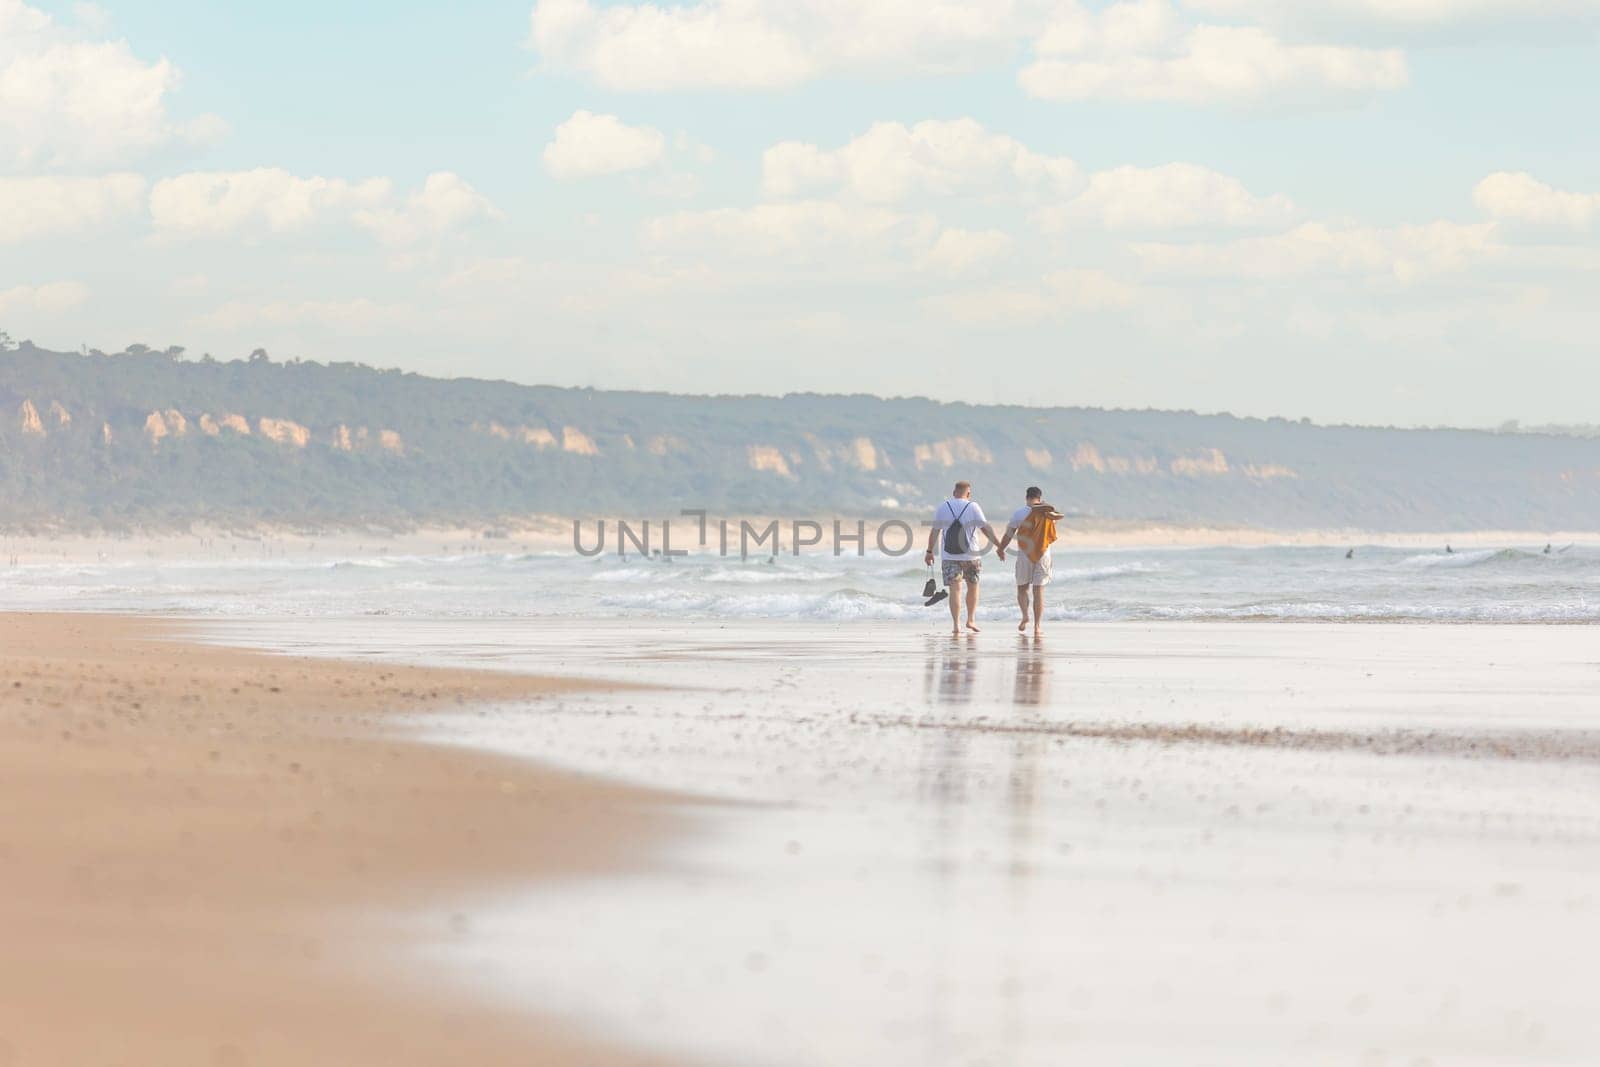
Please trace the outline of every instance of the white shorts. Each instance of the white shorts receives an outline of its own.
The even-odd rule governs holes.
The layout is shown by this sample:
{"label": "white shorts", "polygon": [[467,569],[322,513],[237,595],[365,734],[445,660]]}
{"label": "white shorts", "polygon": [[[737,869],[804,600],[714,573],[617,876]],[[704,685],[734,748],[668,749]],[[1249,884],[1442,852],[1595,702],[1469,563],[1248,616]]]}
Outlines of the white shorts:
{"label": "white shorts", "polygon": [[1050,583],[1052,576],[1052,563],[1050,554],[1046,553],[1037,564],[1032,562],[1025,553],[1018,553],[1015,566],[1016,586],[1044,586]]}

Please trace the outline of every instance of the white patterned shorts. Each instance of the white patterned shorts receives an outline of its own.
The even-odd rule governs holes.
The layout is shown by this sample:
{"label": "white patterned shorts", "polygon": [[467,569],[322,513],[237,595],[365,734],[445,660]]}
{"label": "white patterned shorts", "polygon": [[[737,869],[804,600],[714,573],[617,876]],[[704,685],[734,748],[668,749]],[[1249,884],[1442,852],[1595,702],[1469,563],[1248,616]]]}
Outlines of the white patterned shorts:
{"label": "white patterned shorts", "polygon": [[1050,555],[1046,553],[1037,564],[1031,561],[1025,553],[1019,553],[1016,558],[1015,571],[1017,586],[1047,586],[1052,580],[1052,563]]}

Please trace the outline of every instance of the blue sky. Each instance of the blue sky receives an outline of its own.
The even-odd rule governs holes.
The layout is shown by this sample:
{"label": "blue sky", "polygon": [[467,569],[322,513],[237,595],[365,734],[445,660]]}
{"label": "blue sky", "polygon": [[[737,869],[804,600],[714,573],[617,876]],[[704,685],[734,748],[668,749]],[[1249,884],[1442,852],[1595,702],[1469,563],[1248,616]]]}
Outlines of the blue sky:
{"label": "blue sky", "polygon": [[1020,403],[1174,407],[1400,424],[1592,421],[1600,250],[1600,144],[1589,112],[1600,93],[1599,2],[1482,0],[1135,0],[1114,4],[1045,0],[697,0],[681,3],[522,2],[226,5],[179,0],[85,4],[0,0],[0,329],[54,347],[178,344],[230,358],[262,345],[275,354],[537,382],[688,391],[857,391]]}

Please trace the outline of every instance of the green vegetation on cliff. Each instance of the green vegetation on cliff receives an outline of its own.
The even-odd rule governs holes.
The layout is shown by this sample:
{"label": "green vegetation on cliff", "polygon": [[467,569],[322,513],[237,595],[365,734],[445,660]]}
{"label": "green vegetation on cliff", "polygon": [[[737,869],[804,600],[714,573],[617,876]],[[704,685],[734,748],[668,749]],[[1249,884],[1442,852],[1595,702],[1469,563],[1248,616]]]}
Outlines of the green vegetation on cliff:
{"label": "green vegetation on cliff", "polygon": [[1042,483],[1053,501],[1077,514],[1117,519],[1279,527],[1600,529],[1600,439],[1542,434],[1337,427],[1194,413],[982,406],[863,396],[712,397],[534,387],[479,380],[439,380],[351,364],[277,363],[262,353],[234,362],[195,361],[138,347],[115,355],[52,353],[25,343],[0,352],[0,524],[9,528],[179,526],[195,523],[479,522],[522,513],[669,515],[686,506],[723,513],[879,515],[927,507],[959,476],[976,482],[987,500],[1018,498],[1025,484]]}

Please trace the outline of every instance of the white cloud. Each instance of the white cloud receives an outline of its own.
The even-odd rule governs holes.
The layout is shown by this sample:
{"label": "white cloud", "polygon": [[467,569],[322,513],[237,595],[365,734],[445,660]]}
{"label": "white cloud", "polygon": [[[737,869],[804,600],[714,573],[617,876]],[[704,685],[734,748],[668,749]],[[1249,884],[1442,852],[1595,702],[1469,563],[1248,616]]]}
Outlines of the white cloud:
{"label": "white cloud", "polygon": [[1138,292],[1131,286],[1098,269],[1071,269],[1052,272],[1036,284],[1017,286],[994,286],[951,293],[928,298],[923,303],[960,326],[1025,328],[1046,320],[1061,319],[1077,314],[1118,311],[1132,307]]}
{"label": "white cloud", "polygon": [[1281,234],[1208,244],[1145,243],[1132,246],[1145,269],[1156,274],[1241,278],[1262,281],[1306,277],[1386,278],[1406,283],[1442,274],[1460,272],[1501,253],[1493,223],[1463,224],[1442,221],[1429,224],[1379,228],[1349,224],[1307,223]]}
{"label": "white cloud", "polygon": [[544,148],[543,159],[547,171],[556,178],[567,179],[604,175],[639,169],[658,163],[663,157],[666,141],[662,133],[650,127],[626,125],[616,115],[595,113],[580,109],[556,128],[554,139]]}
{"label": "white cloud", "polygon": [[276,232],[292,231],[349,214],[352,210],[379,205],[392,194],[391,183],[384,179],[371,179],[357,183],[315,176],[302,178],[278,168],[259,168],[247,171],[221,172],[193,172],[158,181],[151,192],[150,206],[153,223],[158,230],[177,234],[218,235],[259,227]]}
{"label": "white cloud", "polygon": [[421,190],[410,195],[402,206],[360,209],[354,215],[356,223],[375,233],[384,243],[394,246],[408,245],[427,238],[436,237],[479,221],[500,219],[504,216],[491,202],[468,183],[452,172],[437,172],[428,176]]}
{"label": "white cloud", "polygon": [[539,0],[532,10],[530,42],[547,68],[579,72],[608,89],[651,91],[691,88],[753,89],[793,86],[828,73],[852,73],[870,77],[963,70],[1008,57],[1019,40],[1040,23],[1044,0],[696,0],[679,4],[625,2],[602,5],[586,0]]}
{"label": "white cloud", "polygon": [[166,100],[179,83],[179,71],[165,58],[147,62],[136,56],[125,41],[95,41],[55,22],[48,14],[19,0],[0,0],[0,165],[20,167],[101,165],[130,158],[174,141],[202,140],[216,135],[223,123],[213,115],[185,124],[170,118]]}
{"label": "white cloud", "polygon": [[1588,229],[1600,216],[1600,194],[1578,193],[1556,189],[1526,173],[1497,172],[1483,179],[1474,189],[1474,202],[1483,212],[1496,219],[1541,225]]}
{"label": "white cloud", "polygon": [[97,177],[22,177],[0,178],[0,244],[23,241],[45,236],[81,232],[122,217],[130,216],[143,210],[145,180],[137,174],[121,173]]}
{"label": "white cloud", "polygon": [[90,294],[88,287],[78,282],[58,282],[35,286],[19,286],[0,291],[0,316],[25,315],[29,313],[51,316],[76,308],[87,302]]}
{"label": "white cloud", "polygon": [[1291,220],[1295,207],[1285,195],[1255,196],[1239,180],[1196,164],[1177,162],[1149,168],[1125,166],[1091,174],[1082,193],[1067,203],[1042,210],[1037,217],[1047,229],[1060,230],[1077,220],[1092,221],[1112,230],[1217,227],[1239,228],[1280,225]]}
{"label": "white cloud", "polygon": [[1400,88],[1408,83],[1407,61],[1400,51],[1285,42],[1259,26],[1187,25],[1168,0],[1125,0],[1095,12],[1069,0],[1035,46],[1037,59],[1021,71],[1018,81],[1029,95],[1051,100],[1120,99],[1205,103],[1251,103],[1271,97],[1363,94]]}
{"label": "white cloud", "polygon": [[952,277],[974,274],[995,262],[1009,251],[1013,243],[1011,236],[998,230],[971,231],[962,229],[946,229],[940,233],[932,245],[919,261],[919,266],[925,271]]}
{"label": "white cloud", "polygon": [[336,222],[350,222],[370,231],[386,243],[399,246],[452,230],[477,219],[500,217],[491,203],[453,172],[430,174],[421,190],[397,201],[392,182],[382,177],[355,182],[318,176],[300,177],[278,168],[259,168],[251,171],[189,173],[157,182],[150,194],[151,217],[158,233],[189,236],[215,236],[254,231],[284,233]]}
{"label": "white cloud", "polygon": [[1556,23],[1594,18],[1600,11],[1600,4],[1592,0],[1363,0],[1297,0],[1292,4],[1279,0],[1184,0],[1185,7],[1204,14],[1227,18],[1242,18],[1266,24],[1323,31],[1364,33],[1484,27],[1509,23]]}
{"label": "white cloud", "polygon": [[757,257],[808,255],[828,250],[851,249],[926,249],[937,231],[933,221],[925,216],[912,216],[876,207],[846,205],[831,201],[806,200],[763,204],[752,207],[680,212],[650,221],[644,233],[651,244]]}
{"label": "white cloud", "polygon": [[1025,189],[1064,192],[1076,178],[1077,167],[1068,157],[1040,155],[1009,136],[990,132],[972,118],[927,121],[909,127],[897,122],[880,122],[839,149],[825,150],[804,142],[783,142],[768,149],[763,156],[763,188],[769,196],[790,197],[837,189],[870,203],[896,203],[915,193],[995,195]]}

